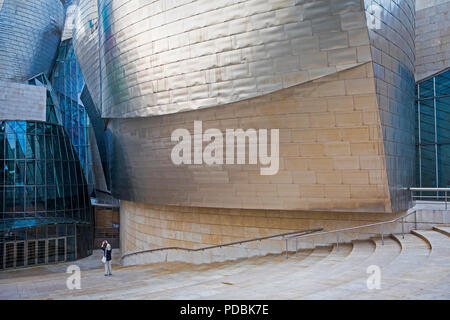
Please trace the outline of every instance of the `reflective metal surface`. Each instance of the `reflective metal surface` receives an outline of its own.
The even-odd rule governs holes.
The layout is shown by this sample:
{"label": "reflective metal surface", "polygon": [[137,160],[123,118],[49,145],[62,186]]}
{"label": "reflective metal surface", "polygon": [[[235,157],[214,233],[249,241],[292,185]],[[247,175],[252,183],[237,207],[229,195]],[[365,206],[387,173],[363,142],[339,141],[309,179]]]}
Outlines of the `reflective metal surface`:
{"label": "reflective metal surface", "polygon": [[[360,0],[340,1],[242,1],[238,3],[227,1],[213,1],[169,2],[165,1],[143,2],[118,0],[102,1],[98,2],[100,7],[100,38],[102,93],[102,117],[135,117],[166,114],[215,106],[266,94],[330,74],[370,60],[369,46],[364,10]],[[95,0],[80,0],[75,37],[79,61],[89,73],[97,70],[94,50],[96,39]],[[94,98],[99,90],[86,80]]]}
{"label": "reflective metal surface", "polygon": [[[74,40],[77,55],[95,106],[104,118],[114,118],[110,123],[114,138],[111,169],[114,173],[112,187],[114,195],[122,199],[163,204],[285,209],[399,211],[408,208],[409,194],[402,189],[414,184],[414,101],[415,19],[414,0],[369,0],[279,1],[249,0],[236,3],[232,1],[193,1],[189,2],[108,0],[92,0],[79,0]],[[276,179],[293,185],[284,189],[294,194],[291,203],[281,197],[278,189],[272,190],[272,198],[264,196],[253,187],[245,191],[243,185],[252,184],[253,173],[249,167],[242,169],[241,178],[234,172],[223,173],[222,168],[170,168],[169,158],[163,158],[170,147],[170,130],[187,125],[195,119],[205,119],[217,128],[246,126],[248,121],[255,127],[281,128],[289,132],[301,129],[302,121],[310,121],[311,129],[317,119],[303,109],[311,106],[297,102],[322,96],[354,96],[322,119],[328,119],[321,129],[335,128],[345,111],[354,111],[347,116],[367,128],[367,119],[371,116],[370,129],[370,143],[377,143],[369,157],[365,154],[349,165],[354,170],[372,170],[366,187],[373,192],[373,198],[354,202],[337,198],[333,205],[326,205],[315,185],[301,194],[311,193],[308,206],[294,200],[305,180],[294,183],[293,173],[282,173]],[[282,105],[270,106],[268,92],[276,95],[278,91],[289,102],[289,95],[296,96],[299,116],[294,124],[287,123],[291,118]],[[352,104],[363,100],[362,92],[368,102],[374,93],[376,110],[357,110]],[[213,199],[206,184],[218,184],[223,192],[220,199]],[[252,202],[243,199],[246,191],[261,197]],[[284,149],[293,142],[290,138],[281,143]],[[328,86],[320,86],[320,81],[326,77]],[[354,70],[355,75],[342,74],[347,70]],[[334,170],[337,165],[329,164],[326,169]],[[299,156],[311,158],[313,153]],[[351,198],[350,191],[342,197]],[[253,109],[253,114],[241,116]],[[313,140],[320,149],[320,141]],[[235,106],[231,102],[243,103]]]}
{"label": "reflective metal surface", "polygon": [[415,49],[414,43],[415,35],[415,13],[414,0],[387,1],[383,0],[365,0],[366,13],[373,61],[373,70],[376,81],[376,89],[378,101],[379,115],[381,123],[383,136],[385,159],[392,209],[394,212],[408,208],[408,202],[411,196],[403,188],[414,185],[414,156],[415,152],[414,129],[415,112],[414,107],[414,71]]}
{"label": "reflective metal surface", "polygon": [[48,75],[60,40],[64,19],[63,6],[59,0],[4,0],[0,10],[0,71],[0,79],[9,81],[22,82],[33,76],[43,72]]}
{"label": "reflective metal surface", "polygon": [[[426,7],[422,5],[416,13],[416,59],[415,63],[416,67],[416,81],[419,81],[438,72],[442,71],[450,66],[450,20],[449,16],[450,12],[450,0],[433,1],[438,4]],[[425,3],[433,3],[431,0]]]}
{"label": "reflective metal surface", "polygon": [[95,106],[101,115],[101,111],[100,98],[101,97],[100,86],[99,59],[98,34],[98,21],[97,0],[78,0],[75,15],[75,28],[73,32],[73,39],[76,57],[82,71],[84,79],[88,87]]}

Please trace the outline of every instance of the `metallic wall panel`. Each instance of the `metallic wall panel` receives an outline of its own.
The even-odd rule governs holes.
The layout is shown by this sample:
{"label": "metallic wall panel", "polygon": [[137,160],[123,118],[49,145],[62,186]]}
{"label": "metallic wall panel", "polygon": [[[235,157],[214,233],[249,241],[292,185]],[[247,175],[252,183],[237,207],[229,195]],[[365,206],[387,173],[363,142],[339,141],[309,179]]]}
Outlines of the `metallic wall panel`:
{"label": "metallic wall panel", "polygon": [[[357,67],[260,97],[211,108],[155,117],[110,119],[108,127],[113,134],[113,155],[111,167],[111,191],[115,197],[124,200],[155,204],[202,207],[290,210],[304,210],[354,212],[391,212],[391,207],[384,160],[383,145],[372,66],[370,62]],[[171,160],[171,151],[176,143],[171,141],[171,133],[178,128],[185,128],[193,134],[194,120],[203,120],[203,131],[216,127],[223,133],[226,128],[259,129],[280,129],[280,162],[278,174],[268,176],[260,175],[260,165],[219,164],[215,165],[174,165]]]}
{"label": "metallic wall panel", "polygon": [[36,86],[0,80],[0,119],[32,120],[46,121],[46,92],[45,88]]}
{"label": "metallic wall panel", "polygon": [[[75,44],[81,65],[93,83],[86,81],[96,106],[104,118],[115,118],[110,122],[114,148],[107,148],[111,159],[112,191],[118,198],[133,201],[179,205],[279,209],[397,211],[408,208],[408,194],[402,190],[414,183],[414,64],[415,13],[413,0],[285,1],[250,0],[238,1],[159,1],[99,0],[100,24],[96,28],[96,0],[80,0]],[[347,187],[335,181],[340,195],[332,194],[332,186],[325,187],[317,181],[331,177],[321,172],[303,174],[285,167],[276,177],[260,183],[251,168],[245,167],[239,174],[222,168],[173,168],[166,153],[170,143],[168,130],[192,125],[193,119],[206,119],[215,127],[244,127],[250,122],[256,128],[281,128],[286,132],[301,131],[302,122],[309,122],[298,137],[305,138],[319,122],[322,130],[333,130],[340,123],[345,127],[356,123],[364,127],[370,123],[370,141],[364,141],[366,155],[329,157],[329,141],[311,140],[310,154],[301,154],[297,165],[320,149],[327,170],[333,171],[345,162],[346,170],[363,170],[363,187],[348,180]],[[321,116],[308,114],[315,104],[321,110],[320,102],[307,99],[334,95],[342,104],[327,109]],[[278,98],[278,93],[296,101],[291,107],[298,108],[294,116],[284,109],[289,107],[264,103],[274,95]],[[282,148],[294,148],[302,143],[289,136],[289,143]],[[348,152],[347,145],[353,142],[342,137],[343,148],[337,152]],[[372,109],[357,109],[355,103],[365,101]],[[328,83],[319,94],[316,81]],[[249,119],[241,119],[247,110],[253,110]],[[303,179],[311,179],[310,189],[305,188]],[[266,184],[271,186],[256,188],[252,184]],[[286,183],[290,186],[275,187],[277,183]],[[284,166],[294,161],[283,159]],[[370,193],[370,199],[360,200]],[[219,199],[214,196],[214,192],[221,194]],[[273,194],[264,194],[269,188]]]}
{"label": "metallic wall panel", "polygon": [[414,42],[415,34],[415,15],[414,0],[387,1],[383,0],[365,0],[366,11],[373,62],[373,69],[376,82],[376,88],[384,145],[385,160],[392,206],[393,211],[406,210],[409,204],[409,193],[403,189],[414,185],[415,137],[415,128],[414,124],[415,116],[414,98],[415,92],[414,72],[415,50]]}
{"label": "metallic wall panel", "polygon": [[[339,1],[333,0],[279,1],[269,0],[221,1],[156,1],[100,0],[99,4],[102,93],[102,116],[108,118],[153,116],[211,107],[259,96],[343,70],[371,60],[368,50],[369,43],[364,8],[360,0]],[[97,69],[94,57],[86,59],[95,43],[95,34],[91,40],[92,44],[80,44],[80,60],[86,69]],[[80,37],[84,31],[85,38],[91,37],[86,26],[87,13],[95,1],[80,1]],[[94,87],[91,94],[98,92]]]}
{"label": "metallic wall panel", "polygon": [[448,1],[416,11],[416,59],[415,64],[416,68],[415,72],[416,81],[419,81],[427,77],[450,67],[450,1]]}
{"label": "metallic wall panel", "polygon": [[47,74],[50,71],[60,39],[64,21],[64,13],[62,3],[58,0],[4,0],[3,5],[0,10],[0,71],[0,79],[17,82],[22,82],[33,76],[43,72]]}
{"label": "metallic wall panel", "polygon": [[98,19],[97,0],[78,0],[75,16],[75,28],[73,32],[73,40],[76,56],[90,93],[95,106],[101,115],[100,102],[100,96],[101,98],[100,87],[99,60],[98,35]]}

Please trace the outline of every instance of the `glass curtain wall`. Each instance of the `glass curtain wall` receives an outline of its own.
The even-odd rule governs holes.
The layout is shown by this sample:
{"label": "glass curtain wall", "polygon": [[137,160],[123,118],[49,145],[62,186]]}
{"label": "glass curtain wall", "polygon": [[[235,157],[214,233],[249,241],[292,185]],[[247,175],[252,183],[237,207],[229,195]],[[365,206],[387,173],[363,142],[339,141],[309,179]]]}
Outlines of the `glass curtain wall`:
{"label": "glass curtain wall", "polygon": [[0,121],[0,254],[0,269],[12,267],[17,267],[41,263],[48,263],[78,259],[92,253],[92,219],[90,199],[85,179],[77,156],[63,127],[59,125],[40,121]]}
{"label": "glass curtain wall", "polygon": [[71,38],[61,42],[58,54],[51,78],[52,87],[57,94],[61,116],[61,121],[66,130],[79,157],[90,191],[93,191],[93,168],[90,150],[90,141],[88,131],[91,126],[88,115],[82,102],[80,97],[84,84],[84,80],[76,59]]}
{"label": "glass curtain wall", "polygon": [[417,83],[416,90],[417,103],[416,122],[417,129],[416,134],[417,151],[416,153],[417,159],[416,163],[417,185],[421,187],[450,187],[450,69]]}

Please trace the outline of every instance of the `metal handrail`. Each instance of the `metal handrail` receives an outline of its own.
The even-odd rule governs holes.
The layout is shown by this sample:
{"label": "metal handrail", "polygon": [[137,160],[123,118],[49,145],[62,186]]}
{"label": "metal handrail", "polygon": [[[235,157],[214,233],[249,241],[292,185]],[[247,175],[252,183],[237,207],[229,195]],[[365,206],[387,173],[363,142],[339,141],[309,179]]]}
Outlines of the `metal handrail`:
{"label": "metal handrail", "polygon": [[[450,192],[450,188],[426,188],[416,187],[412,187],[407,189],[411,192],[411,198],[413,201],[419,199],[428,198],[443,199],[445,204],[445,208],[447,211],[448,205],[448,192]],[[414,195],[415,192],[436,192],[436,195],[434,196]],[[439,195],[439,192],[444,192],[444,195]]]}
{"label": "metal handrail", "polygon": [[382,245],[384,245],[383,225],[393,223],[402,220],[402,238],[404,238],[404,219],[410,215],[415,214],[415,227],[417,230],[417,210],[414,208],[408,210],[408,212],[404,215],[391,220],[374,223],[358,226],[345,228],[334,230],[317,233],[312,234],[300,235],[295,235],[285,238],[286,244],[286,260],[289,256],[288,245],[288,241],[292,239],[296,239],[296,257],[298,250],[298,238],[304,238],[312,236],[316,236],[337,233],[337,248],[339,245],[339,233],[351,230],[355,230],[365,228],[376,226],[380,226],[380,230],[382,241]]}
{"label": "metal handrail", "polygon": [[190,252],[207,250],[217,248],[239,244],[245,243],[270,239],[272,238],[283,237],[284,241],[285,236],[302,234],[303,235],[310,234],[316,232],[322,231],[324,228],[316,228],[314,229],[310,229],[293,231],[279,234],[261,237],[244,240],[209,246],[198,248],[193,248],[179,247],[175,246],[150,249],[132,252],[125,254],[121,257],[122,261],[125,257],[137,254],[153,252],[159,251],[170,250],[174,250],[172,249],[179,250],[190,251]]}

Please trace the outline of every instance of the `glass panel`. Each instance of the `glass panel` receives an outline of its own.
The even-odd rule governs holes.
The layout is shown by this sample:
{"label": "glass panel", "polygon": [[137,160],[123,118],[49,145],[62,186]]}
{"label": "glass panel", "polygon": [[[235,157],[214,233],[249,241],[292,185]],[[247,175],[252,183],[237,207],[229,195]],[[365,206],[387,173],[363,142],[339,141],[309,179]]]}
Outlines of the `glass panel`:
{"label": "glass panel", "polygon": [[58,239],[58,261],[60,262],[65,261],[65,240],[64,238],[62,239]]}
{"label": "glass panel", "polygon": [[450,95],[450,71],[448,71],[436,76],[435,80],[436,92],[436,96]]}
{"label": "glass panel", "polygon": [[[15,190],[15,207],[16,217],[18,216],[18,212],[23,212],[24,210],[24,206],[25,192],[24,187],[16,187]],[[25,215],[21,214],[20,217],[22,217]]]}
{"label": "glass panel", "polygon": [[24,262],[25,262],[24,258],[25,254],[25,243],[23,242],[17,242],[16,245],[16,267],[19,267],[24,266]]}
{"label": "glass panel", "polygon": [[422,181],[422,185],[428,187],[437,187],[436,182],[436,162],[435,145],[429,145],[427,146],[421,146],[421,163]]}
{"label": "glass panel", "polygon": [[436,99],[436,105],[437,127],[437,139],[438,143],[450,143],[450,96],[445,98],[440,98]]}
{"label": "glass panel", "polygon": [[36,136],[34,135],[27,134],[26,137],[27,141],[26,142],[26,155],[27,159],[33,159],[35,158],[36,140]]}
{"label": "glass panel", "polygon": [[17,134],[16,137],[16,158],[19,159],[23,159],[25,158],[26,148],[26,135],[24,134]]}
{"label": "glass panel", "polygon": [[45,136],[46,154],[46,158],[49,159],[53,159],[54,154],[52,141],[52,137],[48,135]]}
{"label": "glass panel", "polygon": [[27,246],[28,250],[27,259],[27,264],[30,265],[34,265],[36,262],[36,241],[28,241]]}
{"label": "glass panel", "polygon": [[36,211],[45,211],[46,207],[46,188],[44,187],[36,187],[36,192],[37,190],[36,197]]}
{"label": "glass panel", "polygon": [[50,161],[46,161],[46,177],[47,177],[46,181],[48,185],[53,185],[55,184],[54,167],[54,163],[51,159]]}
{"label": "glass panel", "polygon": [[[27,186],[26,189],[26,202],[25,207],[27,212],[33,212],[34,214],[36,202],[35,197],[35,187],[33,186]],[[31,216],[33,216],[32,214]]]}
{"label": "glass panel", "polygon": [[0,135],[0,159],[4,159],[5,157],[5,136],[2,132]]}
{"label": "glass panel", "polygon": [[75,238],[73,237],[67,237],[67,260],[70,261],[75,260]]}
{"label": "glass panel", "polygon": [[420,83],[419,86],[419,97],[420,99],[425,98],[432,97],[434,96],[433,83],[433,78],[431,78],[427,80]]}
{"label": "glass panel", "polygon": [[26,184],[28,185],[32,185],[36,184],[35,173],[35,161],[33,160],[25,162],[27,166],[26,171]]}
{"label": "glass panel", "polygon": [[5,184],[8,185],[14,185],[15,168],[15,164],[14,160],[6,160],[5,163]]}
{"label": "glass panel", "polygon": [[36,184],[39,185],[43,185],[45,182],[45,161],[36,161]]}
{"label": "glass panel", "polygon": [[36,132],[36,123],[31,121],[27,121],[27,128],[26,130],[27,134],[32,134],[33,136]]}
{"label": "glass panel", "polygon": [[46,242],[45,240],[42,240],[38,241],[38,264],[41,264],[45,263],[46,251]]}
{"label": "glass panel", "polygon": [[7,121],[6,124],[6,133],[14,133],[16,132],[15,127],[16,124],[15,121]]}
{"label": "glass panel", "polygon": [[40,122],[37,122],[36,125],[36,133],[39,134],[44,134],[45,130],[44,129],[44,123]]}
{"label": "glass panel", "polygon": [[429,99],[431,100],[420,101],[420,125],[421,139],[420,144],[432,143],[436,142],[435,141],[435,130],[434,125],[435,127],[434,116],[434,99]]}
{"label": "glass panel", "polygon": [[15,178],[15,184],[18,185],[24,185],[25,181],[25,161],[16,161]]}
{"label": "glass panel", "polygon": [[[52,212],[50,211],[55,211],[56,207],[55,208],[56,202],[55,186],[47,186],[47,213],[48,215]],[[54,213],[52,216],[54,217]]]}
{"label": "glass panel", "polygon": [[24,121],[16,121],[16,132],[19,133],[26,133],[26,122]]}
{"label": "glass panel", "polygon": [[54,239],[50,240],[48,240],[48,263],[50,263],[55,262],[56,258],[56,240]]}
{"label": "glass panel", "polygon": [[[5,212],[14,212],[14,187],[8,187],[6,188],[5,189]],[[10,218],[7,216],[5,216],[5,218]]]}
{"label": "glass panel", "polygon": [[438,145],[438,161],[439,183],[439,187],[446,187],[444,188],[450,187],[450,144],[445,144],[443,145]]}
{"label": "glass panel", "polygon": [[6,151],[5,149],[7,159],[14,159],[15,157],[15,152],[16,144],[15,139],[16,141],[15,134],[6,134]]}
{"label": "glass panel", "polygon": [[5,250],[5,268],[10,268],[14,267],[14,243],[6,243]]}
{"label": "glass panel", "polygon": [[4,258],[3,260],[4,254],[4,242],[2,241],[0,241],[0,270],[4,269]]}
{"label": "glass panel", "polygon": [[36,154],[37,158],[42,160],[45,159],[45,136],[41,135],[39,135],[35,137],[37,137],[36,146]]}

